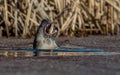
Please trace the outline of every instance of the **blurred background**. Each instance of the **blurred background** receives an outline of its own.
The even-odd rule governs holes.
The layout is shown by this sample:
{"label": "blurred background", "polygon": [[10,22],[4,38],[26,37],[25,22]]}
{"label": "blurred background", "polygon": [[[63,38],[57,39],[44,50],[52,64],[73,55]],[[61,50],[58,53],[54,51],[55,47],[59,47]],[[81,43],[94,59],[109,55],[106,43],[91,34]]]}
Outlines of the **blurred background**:
{"label": "blurred background", "polygon": [[30,37],[34,36],[35,33],[38,26],[39,26],[42,19],[46,19],[47,18],[51,20],[52,21],[56,22],[56,25],[59,29],[59,36],[65,35],[65,36],[69,35],[70,36],[78,36],[76,37],[91,35],[97,35],[95,34],[104,35],[116,35],[120,33],[120,29],[119,31],[120,25],[120,0],[0,0],[0,37],[6,36],[8,37],[12,36],[13,37],[21,37],[25,38],[26,37]]}

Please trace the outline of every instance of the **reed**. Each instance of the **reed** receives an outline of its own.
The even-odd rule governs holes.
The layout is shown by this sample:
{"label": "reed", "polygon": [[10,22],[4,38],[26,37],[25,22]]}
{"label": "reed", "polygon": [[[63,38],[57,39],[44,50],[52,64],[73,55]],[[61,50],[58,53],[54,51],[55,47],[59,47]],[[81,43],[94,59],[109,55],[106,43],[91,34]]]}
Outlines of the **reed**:
{"label": "reed", "polygon": [[106,34],[104,35],[112,34],[112,35],[120,33],[119,29],[120,27],[120,0],[0,0],[0,36],[2,37],[4,33],[7,37],[11,36],[20,37],[25,37],[29,36],[29,37],[34,35],[39,24],[41,20],[47,18],[51,20],[52,21],[56,22],[56,26],[59,27],[60,33],[59,31],[59,35],[76,36],[82,36],[92,34]]}

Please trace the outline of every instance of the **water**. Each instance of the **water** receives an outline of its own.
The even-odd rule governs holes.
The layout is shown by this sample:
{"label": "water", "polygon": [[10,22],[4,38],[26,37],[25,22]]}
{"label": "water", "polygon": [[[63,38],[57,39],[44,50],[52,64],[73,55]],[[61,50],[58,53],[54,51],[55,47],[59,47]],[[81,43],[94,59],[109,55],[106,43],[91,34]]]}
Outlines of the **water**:
{"label": "water", "polygon": [[79,56],[90,55],[88,56],[95,55],[104,55],[104,56],[108,55],[106,56],[111,55],[120,55],[120,52],[107,52],[103,50],[96,49],[92,49],[78,48],[69,48],[55,49],[54,50],[50,49],[42,49],[38,50],[34,49],[30,49],[16,48],[0,48],[0,56],[13,57],[34,57],[36,52],[37,54],[37,56]]}

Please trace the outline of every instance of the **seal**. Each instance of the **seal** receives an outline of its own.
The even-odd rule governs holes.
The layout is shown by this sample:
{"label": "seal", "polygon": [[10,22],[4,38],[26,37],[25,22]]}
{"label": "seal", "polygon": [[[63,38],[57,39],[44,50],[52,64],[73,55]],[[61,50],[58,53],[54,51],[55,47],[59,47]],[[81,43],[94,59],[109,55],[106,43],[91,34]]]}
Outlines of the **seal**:
{"label": "seal", "polygon": [[48,19],[43,19],[41,22],[40,26],[39,26],[35,35],[34,41],[33,44],[33,49],[54,49],[58,48],[58,47],[55,41],[58,33],[58,29],[59,28],[55,27],[54,23],[53,23]]}

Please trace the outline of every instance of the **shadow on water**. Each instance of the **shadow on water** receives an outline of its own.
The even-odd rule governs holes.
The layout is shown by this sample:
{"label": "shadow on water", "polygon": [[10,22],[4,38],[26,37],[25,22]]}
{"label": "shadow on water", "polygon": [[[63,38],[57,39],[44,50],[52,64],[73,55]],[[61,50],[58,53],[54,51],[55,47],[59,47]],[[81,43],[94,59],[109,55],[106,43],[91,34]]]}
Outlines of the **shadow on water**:
{"label": "shadow on water", "polygon": [[4,47],[0,48],[0,56],[4,56],[9,57],[7,56],[11,57],[9,56],[14,57],[28,57],[43,56],[81,56],[90,55],[88,56],[93,55],[103,55],[105,56],[108,55],[106,56],[111,55],[120,55],[120,52],[107,52],[103,50],[96,49],[92,49],[80,48],[68,48],[54,49],[38,49],[40,50],[35,49],[31,49],[17,48],[2,48]]}

